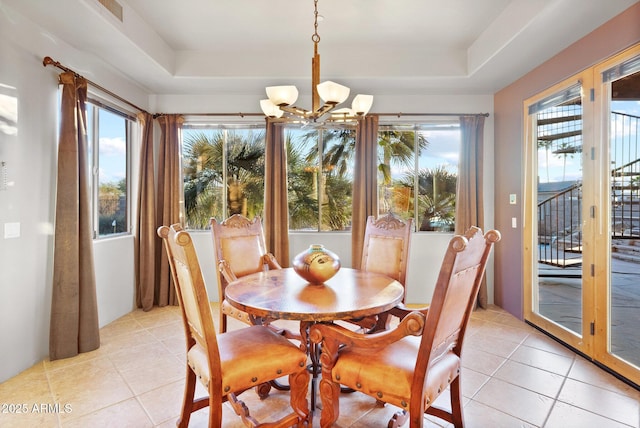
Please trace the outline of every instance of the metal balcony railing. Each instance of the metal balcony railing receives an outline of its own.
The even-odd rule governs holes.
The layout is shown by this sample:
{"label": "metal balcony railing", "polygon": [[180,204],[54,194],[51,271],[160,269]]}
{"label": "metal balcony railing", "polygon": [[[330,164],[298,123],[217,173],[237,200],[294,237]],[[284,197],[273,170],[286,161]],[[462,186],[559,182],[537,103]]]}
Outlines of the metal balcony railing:
{"label": "metal balcony railing", "polygon": [[640,237],[640,117],[622,113],[612,112],[611,125],[611,142],[610,155],[612,167],[611,172],[611,192],[612,202],[611,206],[612,238],[625,238]]}
{"label": "metal balcony railing", "polygon": [[539,262],[555,266],[566,267],[581,263],[582,239],[581,227],[582,211],[582,184],[578,182],[564,190],[538,203],[538,230],[539,252]]}
{"label": "metal balcony railing", "polygon": [[[623,113],[611,112],[610,144],[611,174],[611,231],[613,239],[640,238],[640,117]],[[581,226],[582,222],[582,184],[578,181],[572,184],[568,182],[554,194],[538,202],[538,228],[539,262],[545,264],[563,268],[581,264],[582,240]],[[576,153],[580,151],[581,141],[576,145],[566,143],[567,131],[559,129],[557,133],[549,132],[547,128],[541,144],[550,144],[560,141],[555,147],[554,154]],[[580,115],[575,114],[561,118],[555,118],[545,121],[538,120],[540,125],[547,126],[554,123],[581,120]]]}

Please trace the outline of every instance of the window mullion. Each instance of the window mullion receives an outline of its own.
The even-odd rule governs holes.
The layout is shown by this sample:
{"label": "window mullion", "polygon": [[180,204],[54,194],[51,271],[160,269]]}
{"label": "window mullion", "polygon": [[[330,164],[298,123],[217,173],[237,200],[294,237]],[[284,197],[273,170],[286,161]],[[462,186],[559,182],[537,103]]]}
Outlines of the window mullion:
{"label": "window mullion", "polygon": [[321,127],[318,131],[318,154],[319,152],[318,161],[318,174],[316,174],[316,184],[318,191],[317,199],[318,201],[318,231],[321,232],[323,223],[322,224],[322,219],[323,207],[322,209],[324,190],[323,181],[322,176],[323,178],[324,146],[324,137],[323,130]]}
{"label": "window mullion", "polygon": [[223,191],[222,204],[222,209],[225,219],[228,215],[228,195],[227,174],[228,170],[227,163],[228,134],[228,129],[223,129],[222,166],[222,174],[223,180],[222,187]]}
{"label": "window mullion", "polygon": [[99,147],[99,113],[98,108],[92,105],[90,108],[91,110],[91,120],[93,125],[91,128],[92,131],[90,136],[92,148],[92,159],[90,160],[91,200],[91,204],[93,235],[94,239],[97,239],[99,235],[99,155]]}

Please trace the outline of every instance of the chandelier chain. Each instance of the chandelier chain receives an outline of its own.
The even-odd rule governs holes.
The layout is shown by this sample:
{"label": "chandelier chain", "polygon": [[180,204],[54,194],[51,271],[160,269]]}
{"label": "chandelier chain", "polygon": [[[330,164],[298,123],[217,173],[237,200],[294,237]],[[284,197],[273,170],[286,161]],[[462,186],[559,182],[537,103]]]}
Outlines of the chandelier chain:
{"label": "chandelier chain", "polygon": [[312,36],[312,40],[315,44],[319,43],[320,39],[320,37],[318,33],[318,0],[314,0],[314,33]]}
{"label": "chandelier chain", "polygon": [[321,124],[325,122],[320,119],[325,115],[331,113],[331,117],[325,120],[329,122],[339,122],[349,126],[364,117],[372,107],[373,95],[357,94],[353,99],[351,108],[333,109],[349,97],[350,88],[331,81],[320,82],[320,56],[318,52],[320,37],[318,33],[318,22],[324,19],[318,12],[318,0],[313,0],[314,6],[314,32],[311,38],[313,43],[314,53],[311,63],[312,67],[311,82],[311,109],[307,110],[294,105],[298,97],[298,89],[293,85],[271,86],[266,88],[268,98],[260,101],[261,108],[267,117],[287,121],[307,123],[312,122]]}

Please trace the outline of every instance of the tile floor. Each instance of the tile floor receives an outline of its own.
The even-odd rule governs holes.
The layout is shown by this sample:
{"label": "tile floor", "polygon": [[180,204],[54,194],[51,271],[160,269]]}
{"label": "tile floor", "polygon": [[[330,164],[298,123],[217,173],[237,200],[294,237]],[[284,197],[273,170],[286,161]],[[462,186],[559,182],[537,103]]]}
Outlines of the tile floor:
{"label": "tile floor", "polygon": [[[65,360],[42,362],[0,385],[0,427],[9,427],[119,427],[174,427],[180,409],[184,372],[184,346],[178,307],[164,307],[147,312],[133,311],[101,329],[102,346],[98,350]],[[466,427],[543,427],[547,428],[594,427],[640,427],[640,393],[497,307],[474,312],[464,349],[462,378]],[[395,411],[391,406],[377,407],[373,399],[357,393],[341,396],[341,413],[337,426],[342,427],[385,427],[388,419]],[[241,396],[257,418],[284,413],[288,402],[287,394],[273,390],[268,398],[261,402],[252,390]],[[225,403],[225,427],[241,427],[241,422]],[[203,409],[192,417],[190,427],[206,427],[207,410]],[[448,427],[443,421],[428,416],[424,424],[429,427]],[[312,426],[319,426],[319,409]],[[446,407],[448,399],[438,399]]]}

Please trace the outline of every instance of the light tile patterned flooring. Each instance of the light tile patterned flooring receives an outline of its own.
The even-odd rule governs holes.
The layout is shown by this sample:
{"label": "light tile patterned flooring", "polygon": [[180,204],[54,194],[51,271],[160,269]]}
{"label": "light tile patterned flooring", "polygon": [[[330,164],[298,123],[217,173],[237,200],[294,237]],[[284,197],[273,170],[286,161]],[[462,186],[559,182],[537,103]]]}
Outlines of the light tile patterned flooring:
{"label": "light tile patterned flooring", "polygon": [[[178,307],[163,307],[144,312],[138,310],[126,315],[101,329],[101,349],[64,360],[42,362],[0,385],[0,427],[101,427],[174,427],[180,410],[185,364],[183,332]],[[506,427],[584,428],[640,427],[640,393],[497,307],[474,312],[467,335],[463,358],[462,380],[466,426],[471,428]],[[386,427],[388,418],[397,410],[390,406],[377,407],[373,399],[358,393],[341,395],[341,413],[337,427]],[[253,391],[248,391],[241,396],[257,418],[276,416],[287,411],[288,397],[286,393],[273,390],[268,398],[261,402]],[[226,403],[223,427],[239,427],[243,425]],[[190,427],[206,427],[208,410],[203,409],[192,416]],[[428,416],[424,424],[429,427],[449,427],[442,421]],[[316,411],[312,426],[318,427],[320,410]],[[439,404],[448,405],[445,395],[438,400]],[[196,391],[204,396],[204,389]]]}

